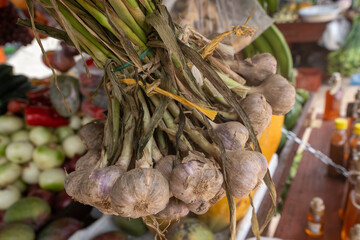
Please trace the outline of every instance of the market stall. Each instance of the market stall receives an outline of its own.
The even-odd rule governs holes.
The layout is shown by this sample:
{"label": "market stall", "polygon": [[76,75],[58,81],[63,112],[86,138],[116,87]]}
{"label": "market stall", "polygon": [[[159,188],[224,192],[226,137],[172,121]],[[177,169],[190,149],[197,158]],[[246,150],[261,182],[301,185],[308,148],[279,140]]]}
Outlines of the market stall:
{"label": "market stall", "polygon": [[[354,124],[359,120],[358,110],[360,96],[346,91],[344,76],[356,76],[359,59],[351,51],[358,51],[358,17],[353,13],[351,29],[338,50],[329,54],[329,72],[325,68],[316,88],[309,87],[314,82],[299,70],[303,68],[290,43],[313,42],[323,38],[327,25],[350,8],[344,3],[314,6],[310,3],[285,5],[282,1],[232,1],[206,0],[184,1],[128,0],[114,1],[68,0],[2,1],[0,5],[0,21],[8,33],[0,37],[4,57],[0,58],[0,151],[0,240],[25,239],[94,239],[238,239],[268,237],[303,239],[309,236],[344,240],[356,234],[355,224],[360,223],[356,214],[349,221],[348,193],[356,192],[356,170],[351,170],[357,163],[357,131]],[[345,139],[347,150],[336,155],[329,149],[335,126]],[[347,181],[328,177],[327,164],[334,166],[347,177]],[[343,109],[350,101],[346,120],[334,118],[345,117]],[[321,82],[332,74],[328,88]],[[357,12],[357,4],[352,4],[352,13]],[[311,84],[299,84],[302,77]],[[325,103],[319,109],[319,98]],[[304,35],[306,29],[314,32]]]}

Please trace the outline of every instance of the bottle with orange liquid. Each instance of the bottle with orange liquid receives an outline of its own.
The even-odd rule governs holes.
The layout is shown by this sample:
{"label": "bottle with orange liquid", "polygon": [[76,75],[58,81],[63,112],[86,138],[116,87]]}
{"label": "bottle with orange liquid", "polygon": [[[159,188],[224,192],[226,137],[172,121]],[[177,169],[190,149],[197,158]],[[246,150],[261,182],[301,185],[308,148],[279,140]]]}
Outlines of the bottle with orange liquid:
{"label": "bottle with orange liquid", "polygon": [[360,224],[356,224],[355,226],[351,228],[350,232],[350,236],[349,239],[352,240],[360,240]]}
{"label": "bottle with orange liquid", "polygon": [[[339,216],[343,221],[345,211],[346,211],[347,204],[351,191],[353,190],[356,183],[356,177],[352,176],[348,178],[347,178],[344,191],[341,207],[339,210]],[[360,171],[360,152],[354,151],[352,157],[352,162],[350,170],[359,171]]]}
{"label": "bottle with orange liquid", "polygon": [[348,199],[345,213],[344,218],[343,226],[341,232],[341,240],[349,240],[350,230],[354,225],[360,223],[360,177],[357,177],[356,182],[355,188],[351,191]]}
{"label": "bottle with orange liquid", "polygon": [[[337,164],[344,166],[346,166],[347,157],[348,153],[347,148],[347,129],[348,123],[347,119],[342,118],[339,118],[335,119],[335,130],[331,138],[330,149],[329,157]],[[336,171],[336,169],[328,164],[328,175],[332,177],[339,177],[340,173]]]}
{"label": "bottle with orange liquid", "polygon": [[307,226],[305,230],[306,234],[310,236],[311,237],[321,237],[323,234],[324,227],[325,217],[324,218],[325,207],[324,203],[322,199],[318,197],[316,197],[311,200],[310,204],[309,211],[307,214]]}
{"label": "bottle with orange liquid", "polygon": [[349,169],[351,168],[353,158],[352,156],[357,153],[360,152],[360,123],[356,123],[354,126],[352,136],[350,137],[349,144],[349,152],[350,152],[346,168]]}
{"label": "bottle with orange liquid", "polygon": [[330,85],[330,89],[326,91],[325,98],[325,106],[323,118],[325,120],[332,120],[338,117],[339,117],[340,112],[341,102],[343,94],[343,91],[341,85],[341,77],[340,73],[335,72],[329,81]]}

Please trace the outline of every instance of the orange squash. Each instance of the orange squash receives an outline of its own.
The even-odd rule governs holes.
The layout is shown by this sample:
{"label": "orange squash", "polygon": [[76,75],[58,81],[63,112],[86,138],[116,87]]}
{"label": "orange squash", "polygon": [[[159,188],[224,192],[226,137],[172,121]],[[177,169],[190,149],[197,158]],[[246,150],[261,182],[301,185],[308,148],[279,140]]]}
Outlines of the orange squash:
{"label": "orange squash", "polygon": [[273,155],[276,151],[280,142],[281,138],[281,129],[283,125],[284,121],[284,116],[281,116],[273,115],[271,119],[270,125],[263,131],[259,140],[259,143],[262,151],[268,162],[269,162]]}
{"label": "orange squash", "polygon": [[[226,196],[210,208],[208,212],[202,215],[198,216],[199,219],[208,225],[209,228],[215,233],[220,231],[228,227],[230,223],[230,215],[227,198]],[[238,199],[234,198],[236,207],[236,217],[237,221],[244,217],[247,212],[248,208],[250,204],[250,200],[249,197],[247,197],[242,199]],[[252,194],[253,196],[253,191]]]}
{"label": "orange squash", "polygon": [[[259,143],[264,155],[269,162],[271,158],[276,151],[280,142],[281,136],[281,129],[283,125],[284,120],[284,116],[279,116],[273,115],[271,119],[270,125],[264,130],[259,140]],[[208,212],[203,215],[199,216],[200,220],[201,220],[207,224],[213,232],[218,232],[224,229],[229,226],[229,209],[227,199],[225,196],[224,198],[210,208]],[[236,209],[236,219],[238,220],[244,217],[250,205],[250,201],[248,197],[242,199],[235,199]]]}

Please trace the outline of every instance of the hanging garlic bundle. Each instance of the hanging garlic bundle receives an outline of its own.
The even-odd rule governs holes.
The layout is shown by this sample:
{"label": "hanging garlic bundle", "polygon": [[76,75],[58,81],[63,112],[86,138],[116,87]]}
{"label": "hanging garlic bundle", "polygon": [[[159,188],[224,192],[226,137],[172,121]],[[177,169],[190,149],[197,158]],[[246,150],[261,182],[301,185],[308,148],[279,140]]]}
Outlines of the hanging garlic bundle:
{"label": "hanging garlic bundle", "polygon": [[[261,151],[256,138],[268,126],[271,114],[284,114],[291,109],[295,99],[295,90],[288,82],[274,72],[276,61],[270,55],[259,55],[236,64],[232,63],[230,67],[213,54],[219,43],[225,36],[234,33],[240,36],[252,36],[254,29],[245,25],[240,25],[210,41],[193,30],[184,30],[172,22],[165,7],[155,0],[61,0],[36,0],[57,20],[63,31],[36,23],[39,32],[62,40],[91,56],[98,67],[105,70],[104,85],[108,98],[108,110],[106,122],[96,121],[84,126],[80,133],[89,151],[77,163],[76,170],[67,176],[65,187],[68,194],[78,201],[96,207],[102,212],[134,218],[150,216],[167,219],[183,217],[190,211],[201,214],[227,194],[234,216],[232,196],[245,197],[264,180],[270,187],[272,182],[267,174],[267,161],[261,153],[250,151],[252,145],[256,151]],[[21,20],[20,24],[36,27],[31,21]],[[245,86],[247,78],[256,83],[254,87]],[[32,1],[28,1],[31,16],[33,17]],[[232,217],[232,239],[235,235],[234,221]],[[274,189],[270,188],[274,197]]]}

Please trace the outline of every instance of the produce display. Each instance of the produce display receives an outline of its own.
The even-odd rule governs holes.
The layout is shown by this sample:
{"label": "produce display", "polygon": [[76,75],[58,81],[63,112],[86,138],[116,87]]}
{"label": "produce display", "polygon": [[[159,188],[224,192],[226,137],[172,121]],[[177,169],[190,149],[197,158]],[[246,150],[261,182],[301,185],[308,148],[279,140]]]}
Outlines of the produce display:
{"label": "produce display", "polygon": [[[51,7],[50,14],[56,19],[64,31],[38,24],[41,33],[60,38],[80,51],[90,55],[98,67],[105,69],[104,87],[108,97],[107,119],[93,121],[81,128],[77,135],[67,136],[61,145],[65,154],[60,153],[59,146],[35,145],[32,156],[35,163],[40,168],[39,181],[44,174],[55,175],[55,170],[65,156],[70,157],[87,151],[76,163],[75,171],[66,175],[65,191],[77,201],[95,207],[104,213],[130,218],[142,218],[147,225],[152,226],[159,238],[166,238],[165,234],[158,228],[155,219],[169,220],[186,216],[190,211],[196,214],[202,214],[227,194],[232,215],[234,211],[233,197],[240,198],[246,197],[264,180],[270,187],[272,183],[267,168],[267,160],[261,153],[257,139],[268,124],[272,114],[283,115],[290,111],[295,102],[295,90],[287,79],[276,73],[277,65],[275,58],[268,54],[257,55],[245,60],[226,62],[212,54],[225,35],[220,35],[211,42],[195,31],[185,34],[183,30],[172,22],[165,7],[151,0],[141,1],[130,0],[97,2],[83,1],[53,1],[41,0],[41,5]],[[196,234],[211,236],[210,230],[198,227],[198,232],[187,228],[183,221],[168,239],[178,239],[189,234],[199,239]],[[228,32],[241,36],[253,35],[254,29],[245,25],[241,25]],[[41,129],[34,129],[44,134],[41,138],[35,138],[37,144],[49,141],[48,134]],[[58,183],[46,182],[39,186],[58,190]],[[64,103],[68,111],[72,110],[69,95],[65,91]],[[44,161],[44,154],[48,154],[51,161]],[[79,138],[83,140],[85,147],[80,147]],[[68,150],[67,147],[77,147],[76,151]],[[63,180],[63,176],[58,175],[56,181]],[[62,138],[71,131],[59,134]],[[232,228],[232,239],[236,236]],[[275,189],[270,188],[273,197]],[[249,79],[251,85],[245,85]],[[30,22],[22,21],[25,25]],[[232,217],[231,224],[235,224]]]}
{"label": "produce display", "polygon": [[330,74],[335,72],[339,72],[345,76],[350,76],[354,73],[358,72],[360,65],[360,43],[359,45],[360,39],[360,15],[358,14],[353,17],[352,25],[350,31],[346,37],[345,41],[343,45],[339,50],[329,53],[328,58],[328,70]]}

